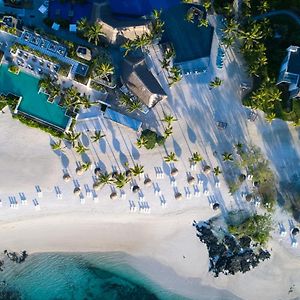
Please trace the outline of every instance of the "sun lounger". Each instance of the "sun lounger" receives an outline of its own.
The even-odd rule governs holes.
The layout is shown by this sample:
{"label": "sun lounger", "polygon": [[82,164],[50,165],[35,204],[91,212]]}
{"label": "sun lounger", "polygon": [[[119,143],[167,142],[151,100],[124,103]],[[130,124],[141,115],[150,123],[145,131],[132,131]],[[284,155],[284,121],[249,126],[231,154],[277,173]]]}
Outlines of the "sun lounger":
{"label": "sun lounger", "polygon": [[215,182],[215,187],[218,188],[220,187],[220,182],[218,181]]}
{"label": "sun lounger", "polygon": [[208,196],[210,194],[208,189],[205,189],[204,191],[204,195]]}
{"label": "sun lounger", "polygon": [[203,180],[199,178],[198,179],[198,184],[199,186],[203,184]]}
{"label": "sun lounger", "polygon": [[280,235],[281,237],[285,237],[287,234],[286,230],[281,230]]}
{"label": "sun lounger", "polygon": [[94,195],[93,197],[93,201],[96,203],[98,203],[99,200],[97,195]]}
{"label": "sun lounger", "polygon": [[38,198],[42,198],[43,197],[43,193],[44,192],[40,191],[37,193],[38,197]]}
{"label": "sun lounger", "polygon": [[38,211],[40,211],[40,205],[37,203],[35,206],[35,210]]}
{"label": "sun lounger", "polygon": [[87,191],[86,194],[87,198],[92,198],[92,192],[91,191]]}
{"label": "sun lounger", "polygon": [[85,199],[83,195],[84,194],[80,194],[80,202],[81,204],[85,204]]}
{"label": "sun lounger", "polygon": [[126,192],[125,191],[121,191],[121,199],[126,199]]}
{"label": "sun lounger", "polygon": [[297,248],[298,244],[299,243],[295,240],[291,242],[293,243],[291,244],[292,248]]}
{"label": "sun lounger", "polygon": [[188,190],[186,193],[186,198],[189,199],[191,198],[191,194]]}
{"label": "sun lounger", "polygon": [[248,174],[247,177],[248,180],[252,180],[253,179],[253,175],[252,174]]}
{"label": "sun lounger", "polygon": [[27,205],[27,199],[22,199],[21,201],[21,205]]}
{"label": "sun lounger", "polygon": [[176,187],[177,185],[177,184],[176,180],[172,179],[174,180],[171,180],[171,185],[172,187]]}

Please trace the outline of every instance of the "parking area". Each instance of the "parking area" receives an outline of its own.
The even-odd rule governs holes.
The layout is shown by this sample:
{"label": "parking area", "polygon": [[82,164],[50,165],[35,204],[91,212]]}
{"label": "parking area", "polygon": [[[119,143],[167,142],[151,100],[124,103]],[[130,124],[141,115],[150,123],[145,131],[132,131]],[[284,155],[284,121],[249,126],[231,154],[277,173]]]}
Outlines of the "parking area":
{"label": "parking area", "polygon": [[21,36],[20,38],[24,41],[41,49],[47,50],[53,53],[57,54],[61,56],[65,56],[67,51],[66,47],[56,42],[45,39],[40,36],[28,31],[24,31]]}

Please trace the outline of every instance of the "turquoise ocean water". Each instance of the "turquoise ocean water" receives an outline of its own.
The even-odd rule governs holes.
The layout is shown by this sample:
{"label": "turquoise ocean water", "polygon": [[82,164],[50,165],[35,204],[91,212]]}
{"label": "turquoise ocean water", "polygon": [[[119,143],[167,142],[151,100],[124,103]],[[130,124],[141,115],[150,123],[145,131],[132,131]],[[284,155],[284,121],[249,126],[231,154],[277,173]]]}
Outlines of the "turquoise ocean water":
{"label": "turquoise ocean water", "polygon": [[112,300],[124,300],[129,299],[133,300],[176,299],[186,299],[186,298],[170,293],[152,282],[129,266],[125,259],[125,255],[121,253],[88,253],[80,254],[48,253],[30,255],[24,263],[18,264],[9,261],[5,261],[5,267],[3,272],[0,272],[0,300],[15,300],[19,299],[30,300],[91,300],[95,299]]}

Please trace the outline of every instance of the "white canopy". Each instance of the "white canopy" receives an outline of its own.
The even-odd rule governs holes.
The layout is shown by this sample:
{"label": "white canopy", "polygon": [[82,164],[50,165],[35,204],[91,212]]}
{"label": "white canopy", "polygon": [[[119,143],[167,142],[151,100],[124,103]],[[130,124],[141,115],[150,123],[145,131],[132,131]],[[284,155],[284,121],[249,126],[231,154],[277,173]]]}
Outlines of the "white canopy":
{"label": "white canopy", "polygon": [[38,12],[42,12],[40,13],[45,14],[47,11],[47,7],[45,5],[41,5],[38,10],[40,11]]}
{"label": "white canopy", "polygon": [[52,29],[55,30],[59,30],[60,26],[60,24],[54,22],[52,26]]}
{"label": "white canopy", "polygon": [[70,24],[69,27],[69,31],[72,32],[76,32],[77,30],[77,25],[75,24]]}

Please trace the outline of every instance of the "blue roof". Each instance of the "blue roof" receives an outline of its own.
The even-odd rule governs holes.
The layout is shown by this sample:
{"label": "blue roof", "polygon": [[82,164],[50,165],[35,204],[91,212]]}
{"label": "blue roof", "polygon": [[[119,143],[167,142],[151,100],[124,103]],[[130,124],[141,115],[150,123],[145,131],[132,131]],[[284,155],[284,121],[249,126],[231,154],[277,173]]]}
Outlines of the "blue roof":
{"label": "blue roof", "polygon": [[153,10],[154,9],[166,9],[172,6],[180,3],[180,0],[110,0],[111,9],[113,13],[126,15],[130,15],[141,16],[150,14]]}
{"label": "blue roof", "polygon": [[128,127],[136,131],[138,131],[140,128],[142,124],[142,122],[126,115],[124,115],[109,108],[108,107],[105,111],[104,117],[120,124]]}

